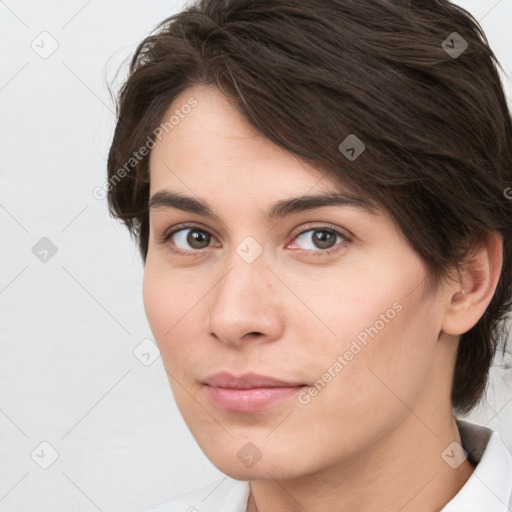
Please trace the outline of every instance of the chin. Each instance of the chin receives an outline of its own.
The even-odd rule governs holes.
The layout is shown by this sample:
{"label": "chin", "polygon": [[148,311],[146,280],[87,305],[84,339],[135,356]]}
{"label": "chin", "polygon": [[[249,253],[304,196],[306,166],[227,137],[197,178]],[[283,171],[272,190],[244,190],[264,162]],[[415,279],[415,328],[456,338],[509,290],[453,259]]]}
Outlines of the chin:
{"label": "chin", "polygon": [[285,480],[295,478],[307,473],[307,467],[303,473],[294,462],[289,458],[280,458],[275,461],[263,456],[251,467],[249,461],[245,462],[239,460],[235,453],[234,457],[227,457],[223,456],[222,459],[208,457],[218,470],[235,480],[249,481],[254,480]]}

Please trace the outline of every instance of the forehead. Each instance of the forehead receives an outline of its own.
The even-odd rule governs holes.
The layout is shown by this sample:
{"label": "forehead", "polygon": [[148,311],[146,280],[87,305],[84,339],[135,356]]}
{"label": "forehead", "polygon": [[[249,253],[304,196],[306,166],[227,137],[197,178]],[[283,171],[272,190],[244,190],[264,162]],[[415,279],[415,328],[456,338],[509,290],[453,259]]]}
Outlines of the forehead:
{"label": "forehead", "polygon": [[[215,87],[196,86],[181,93],[172,103],[163,117],[164,123],[173,117],[178,120],[171,129],[163,133],[150,155],[150,205],[152,212],[166,207],[177,207],[215,218],[214,204],[231,205],[240,212],[249,211],[249,205],[254,204],[259,211],[265,211],[266,220],[270,222],[289,214],[324,206],[345,206],[367,213],[379,215],[383,211],[377,206],[364,199],[347,187],[327,176],[327,172],[307,163],[297,155],[277,145],[255,129],[243,116],[235,105]],[[194,104],[194,108],[181,110],[182,105]]]}
{"label": "forehead", "polygon": [[[326,178],[326,172],[307,164],[304,160],[274,143],[254,128],[243,116],[235,105],[216,88],[212,86],[196,86],[183,91],[169,106],[161,121],[161,127],[173,117],[173,125],[168,124],[150,154],[150,171],[151,191],[176,181],[185,176],[194,183],[221,182],[232,187],[239,186],[244,182],[264,182],[266,186],[281,187],[286,182],[289,188],[298,183],[308,187],[318,186],[330,191],[337,185]],[[189,104],[196,104],[191,108],[182,108]]]}

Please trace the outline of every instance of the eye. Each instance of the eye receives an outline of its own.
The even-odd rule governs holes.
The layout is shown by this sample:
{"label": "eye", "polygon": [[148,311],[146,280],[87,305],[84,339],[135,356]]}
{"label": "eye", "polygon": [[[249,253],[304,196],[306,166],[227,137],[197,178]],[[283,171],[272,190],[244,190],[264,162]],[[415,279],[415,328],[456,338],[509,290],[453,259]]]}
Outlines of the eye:
{"label": "eye", "polygon": [[[344,242],[350,242],[350,240],[343,232],[331,225],[324,225],[312,227],[309,225],[302,227],[300,231],[294,236],[291,248],[308,254],[314,256],[321,256],[334,253],[346,246]],[[214,238],[210,232],[197,225],[180,225],[167,232],[160,238],[159,243],[164,244],[169,244],[172,251],[178,255],[194,256],[211,246],[211,243]]]}
{"label": "eye", "polygon": [[196,225],[186,226],[182,225],[169,232],[167,232],[160,238],[160,243],[165,244],[171,242],[171,248],[174,253],[185,255],[189,255],[195,251],[197,252],[209,247],[213,237],[209,232]]}
{"label": "eye", "polygon": [[[350,241],[346,235],[334,227],[325,225],[323,226],[317,226],[313,228],[303,228],[294,239],[294,246],[296,246],[298,241],[303,248],[299,247],[298,249],[316,255],[321,255],[330,254],[339,250],[346,245],[342,241]],[[340,241],[341,239],[341,243],[336,243]]]}

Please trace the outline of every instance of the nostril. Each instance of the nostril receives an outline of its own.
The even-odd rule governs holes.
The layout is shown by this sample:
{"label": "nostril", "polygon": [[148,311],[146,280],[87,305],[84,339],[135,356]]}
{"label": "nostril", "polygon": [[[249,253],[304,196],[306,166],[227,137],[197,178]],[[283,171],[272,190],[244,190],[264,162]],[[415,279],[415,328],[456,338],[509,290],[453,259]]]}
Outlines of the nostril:
{"label": "nostril", "polygon": [[263,335],[263,333],[255,331],[251,331],[253,332],[248,332],[241,338],[244,339],[248,337],[250,338],[255,337],[262,337]]}

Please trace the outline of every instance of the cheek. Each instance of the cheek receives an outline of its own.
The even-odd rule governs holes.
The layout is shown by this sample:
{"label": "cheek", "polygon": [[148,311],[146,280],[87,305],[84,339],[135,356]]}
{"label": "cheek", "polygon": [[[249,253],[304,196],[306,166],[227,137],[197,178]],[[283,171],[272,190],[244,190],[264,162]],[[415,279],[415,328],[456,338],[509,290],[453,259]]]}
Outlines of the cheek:
{"label": "cheek", "polygon": [[359,325],[351,323],[347,329],[347,336],[339,343],[337,353],[343,357],[337,385],[338,397],[340,407],[345,413],[348,409],[357,418],[362,419],[369,410],[383,418],[396,419],[407,413],[408,409],[404,404],[413,407],[423,392],[433,366],[437,336],[432,326],[435,322],[434,313],[414,297],[410,296],[400,301],[385,301],[365,309],[364,324],[360,323],[363,319],[359,316]]}
{"label": "cheek", "polygon": [[175,339],[176,335],[186,324],[187,317],[193,313],[192,305],[194,292],[188,287],[179,282],[169,273],[163,273],[146,266],[144,271],[143,290],[143,299],[146,316],[156,341],[161,351]]}
{"label": "cheek", "polygon": [[366,408],[369,402],[377,403],[383,398],[392,399],[393,391],[406,398],[411,398],[419,392],[418,385],[426,380],[433,358],[437,339],[435,330],[437,313],[430,303],[421,298],[422,286],[411,292],[415,281],[410,273],[405,277],[402,271],[390,272],[388,267],[386,275],[383,271],[378,278],[367,273],[353,274],[342,282],[328,286],[324,283],[319,287],[322,293],[309,294],[311,309],[317,313],[329,330],[323,329],[323,340],[311,338],[310,350],[316,350],[317,371],[322,385],[336,393],[331,396],[329,392],[324,395],[337,400],[341,408],[357,408],[360,403]]}
{"label": "cheek", "polygon": [[[146,316],[163,361],[167,373],[181,380],[187,372],[193,372],[198,359],[197,352],[197,343],[201,338],[200,328],[201,320],[199,316],[201,311],[200,302],[204,295],[204,289],[192,276],[188,276],[178,272],[162,272],[155,266],[146,266],[144,271],[143,288],[143,300]],[[171,386],[174,390],[174,381],[170,380]]]}
{"label": "cheek", "polygon": [[351,342],[355,339],[362,348],[372,339],[390,330],[390,326],[398,321],[403,307],[401,301],[402,296],[400,284],[395,281],[386,282],[373,278],[369,271],[345,272],[342,279],[332,275],[318,276],[296,283],[295,290],[299,297],[304,297],[310,312],[300,305],[294,315],[297,321],[304,323],[306,319],[310,322],[310,332],[313,326],[324,334],[322,341],[325,346],[341,351],[349,350]]}
{"label": "cheek", "polygon": [[157,342],[160,342],[163,335],[172,325],[172,318],[169,317],[169,312],[174,311],[173,302],[173,295],[168,282],[163,276],[159,277],[157,273],[153,271],[146,265],[144,273],[143,286],[143,300],[145,312],[149,323]]}

